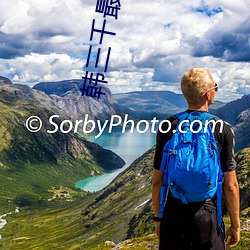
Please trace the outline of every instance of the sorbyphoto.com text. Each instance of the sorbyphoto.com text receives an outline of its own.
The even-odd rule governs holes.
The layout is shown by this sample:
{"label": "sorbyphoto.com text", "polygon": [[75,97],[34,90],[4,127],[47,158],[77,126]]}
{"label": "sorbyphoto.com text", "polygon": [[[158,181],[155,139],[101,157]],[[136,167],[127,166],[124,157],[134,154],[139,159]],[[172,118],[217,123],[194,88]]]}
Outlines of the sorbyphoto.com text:
{"label": "sorbyphoto.com text", "polygon": [[[86,114],[83,119],[72,121],[68,119],[62,121],[58,124],[59,115],[53,115],[49,117],[47,122],[53,127],[45,131],[48,133],[53,134],[59,131],[62,133],[81,133],[88,134],[96,132],[95,138],[99,137],[105,132],[112,133],[113,129],[121,129],[121,133],[129,132],[132,133],[136,130],[137,132],[142,134],[147,132],[149,130],[153,133],[157,133],[158,129],[162,133],[168,133],[172,128],[172,123],[168,120],[164,120],[160,121],[155,117],[150,120],[141,120],[137,122],[129,118],[129,114],[125,114],[123,118],[119,115],[112,115],[110,119],[104,121],[88,119],[90,115]],[[204,125],[204,130],[206,132],[209,125],[214,133],[215,127],[218,122],[220,124],[220,128],[219,133],[222,133],[223,128],[223,124],[222,120],[207,120],[204,124],[199,120],[194,120],[189,124],[191,132],[195,133],[199,133]],[[34,133],[40,131],[43,125],[43,121],[37,116],[30,116],[26,121],[25,126],[29,131]],[[179,123],[177,129],[172,130],[174,134],[178,131],[181,133],[186,133],[185,128],[185,123],[188,123],[188,120],[184,120]]]}

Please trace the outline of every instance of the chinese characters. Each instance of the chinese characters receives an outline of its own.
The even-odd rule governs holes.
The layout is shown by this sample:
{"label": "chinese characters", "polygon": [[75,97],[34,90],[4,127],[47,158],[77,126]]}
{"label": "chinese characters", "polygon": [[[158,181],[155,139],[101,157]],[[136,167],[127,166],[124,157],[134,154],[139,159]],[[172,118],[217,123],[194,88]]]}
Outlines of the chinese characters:
{"label": "chinese characters", "polygon": [[[84,84],[82,89],[82,96],[88,96],[93,97],[99,99],[101,95],[106,95],[102,91],[102,87],[97,85],[100,83],[106,83],[104,74],[97,73],[95,78],[93,71],[88,78],[89,73],[87,70],[82,78],[84,80]],[[121,6],[120,0],[97,0],[96,8],[95,12],[102,13],[104,18],[108,16],[114,17],[116,20],[118,17],[118,12]],[[101,45],[103,41],[104,35],[111,35],[115,37],[116,33],[109,31],[105,30],[106,23],[106,19],[103,20],[103,24],[101,29],[97,29],[95,26],[95,19],[93,19],[90,37],[90,41],[92,41],[94,33],[100,33],[99,45]],[[106,61],[104,69],[104,72],[107,72],[110,55],[111,47],[108,48]],[[92,51],[93,46],[90,44],[86,64],[86,68],[88,68],[90,63],[90,59]],[[98,48],[96,58],[95,64],[95,68],[98,68],[98,64],[101,50],[101,48]]]}

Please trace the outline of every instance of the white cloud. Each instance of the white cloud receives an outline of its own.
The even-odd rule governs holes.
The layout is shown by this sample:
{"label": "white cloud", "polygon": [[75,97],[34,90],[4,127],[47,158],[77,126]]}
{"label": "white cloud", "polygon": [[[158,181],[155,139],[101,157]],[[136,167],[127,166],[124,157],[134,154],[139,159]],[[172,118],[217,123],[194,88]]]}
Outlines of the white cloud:
{"label": "white cloud", "polygon": [[[115,37],[105,34],[101,48],[101,58],[99,64],[101,71],[105,64],[108,47],[111,47],[111,52],[107,77],[111,89],[115,92],[126,92],[132,90],[172,90],[179,91],[179,82],[184,72],[193,67],[207,67],[221,86],[217,96],[225,101],[249,92],[249,63],[236,58],[247,58],[241,55],[246,52],[248,47],[243,37],[236,35],[240,32],[247,35],[246,29],[242,23],[248,24],[250,3],[246,0],[232,1],[212,0],[170,1],[158,0],[153,1],[145,0],[127,0],[122,2],[117,21],[112,17],[107,16],[106,30],[117,33]],[[95,12],[96,1],[90,0],[10,0],[0,2],[0,51],[1,63],[1,74],[11,78],[16,82],[27,83],[75,78],[81,78],[90,39],[92,20],[96,19],[96,28],[101,29],[103,21],[103,14]],[[239,51],[238,47],[232,49],[232,45],[221,34],[230,34],[235,35],[235,42],[244,42],[244,51]],[[93,42],[99,43],[100,34],[95,33]]]}
{"label": "white cloud", "polygon": [[[57,81],[65,79],[80,78],[83,74],[81,68],[84,63],[84,61],[77,59],[72,58],[66,54],[58,54],[54,53],[47,55],[41,55],[33,53],[32,54],[21,57],[14,59],[9,60],[8,64],[5,64],[5,68],[2,72],[7,75],[12,75],[11,80],[15,83],[25,83],[31,85],[33,85],[38,82],[45,81]],[[0,62],[4,64],[4,60],[0,58]]]}

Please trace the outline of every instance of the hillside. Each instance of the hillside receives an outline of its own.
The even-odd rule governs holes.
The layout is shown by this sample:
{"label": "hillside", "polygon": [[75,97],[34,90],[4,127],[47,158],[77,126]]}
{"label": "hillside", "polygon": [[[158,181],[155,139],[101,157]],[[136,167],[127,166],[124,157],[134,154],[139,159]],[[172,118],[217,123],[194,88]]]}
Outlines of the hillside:
{"label": "hillside", "polygon": [[[98,250],[111,249],[112,247],[105,246],[104,241],[112,241],[116,244],[128,239],[140,237],[131,241],[126,241],[120,244],[123,248],[116,249],[152,249],[157,245],[157,241],[154,236],[143,236],[154,231],[154,225],[152,218],[151,186],[152,166],[154,147],[136,160],[126,171],[122,173],[109,185],[101,191],[84,196],[81,200],[78,199],[68,203],[66,202],[45,204],[41,207],[35,207],[31,209],[24,208],[22,212],[9,218],[9,222],[4,228],[2,232],[3,238],[3,246],[14,247],[14,249],[45,249],[65,250],[70,249],[89,249]],[[246,195],[241,197],[242,209],[249,205],[249,191],[248,184],[244,182],[250,179],[245,174],[250,165],[250,158],[249,149],[244,149],[236,157],[239,167],[238,171],[240,183],[241,191],[245,189]],[[250,235],[245,228],[242,232],[240,245],[238,249],[246,249],[247,243],[247,239]]]}
{"label": "hillside", "polygon": [[[54,186],[61,186],[74,188],[74,183],[86,177],[102,173],[113,169],[122,167],[125,163],[120,157],[108,150],[104,149],[97,144],[85,141],[84,136],[80,134],[76,137],[69,133],[67,134],[59,131],[53,134],[46,133],[47,129],[53,130],[52,125],[48,123],[48,118],[55,114],[60,115],[60,119],[55,122],[59,125],[63,119],[68,118],[66,114],[58,108],[50,97],[39,91],[33,90],[27,86],[1,83],[0,89],[0,179],[2,194],[0,198],[0,212],[2,213],[18,205],[31,204],[35,203],[40,200],[50,198],[53,194],[49,192]],[[25,122],[27,118],[34,115],[38,115],[43,122],[43,128],[37,133],[30,133],[25,126]]]}
{"label": "hillside", "polygon": [[[148,207],[146,214],[147,220],[146,227],[140,233],[153,229],[153,225],[151,219],[151,203],[150,199],[151,193],[151,174],[152,168],[150,164],[152,160],[154,148],[135,161],[125,173],[121,174],[106,188],[102,191],[84,196],[81,200],[77,199],[71,202],[59,201],[55,200],[49,203],[43,203],[39,207],[35,205],[29,208],[21,208],[21,213],[6,217],[8,223],[0,232],[2,235],[2,246],[7,248],[22,249],[28,250],[37,247],[40,249],[80,249],[78,248],[88,249],[92,246],[96,246],[100,243],[106,240],[112,240],[118,243],[130,235],[129,230],[132,219],[136,216],[142,215],[144,208]],[[146,205],[145,201],[148,201]]]}

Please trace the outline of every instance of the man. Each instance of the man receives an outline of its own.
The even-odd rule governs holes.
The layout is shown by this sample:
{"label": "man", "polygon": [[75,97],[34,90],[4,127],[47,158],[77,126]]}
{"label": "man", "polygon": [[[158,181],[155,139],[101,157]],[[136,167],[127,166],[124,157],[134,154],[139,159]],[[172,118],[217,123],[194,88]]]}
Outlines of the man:
{"label": "man", "polygon": [[[157,137],[152,184],[152,195],[154,210],[155,227],[156,233],[160,241],[159,250],[182,250],[195,249],[204,250],[202,249],[218,250],[225,249],[225,239],[227,242],[226,247],[229,248],[237,245],[239,241],[240,235],[239,208],[239,189],[236,177],[236,164],[234,158],[234,135],[232,127],[227,123],[223,121],[223,129],[220,134],[218,124],[216,124],[214,135],[220,151],[220,160],[224,178],[223,187],[223,194],[226,206],[230,217],[231,225],[227,230],[225,235],[223,231],[217,225],[216,202],[214,198],[200,202],[192,202],[184,205],[181,200],[177,199],[169,192],[167,198],[164,210],[163,218],[159,219],[160,190],[163,182],[163,173],[160,168],[164,145],[171,138],[178,123],[178,118],[173,116],[168,118],[172,125],[171,130],[167,133],[162,133],[158,131]],[[214,102],[215,94],[218,89],[217,84],[213,81],[212,77],[207,69],[199,68],[195,68],[185,73],[181,81],[181,88],[188,105],[188,112],[197,111],[201,113],[208,112],[208,106]],[[166,130],[163,127],[162,131]]]}

